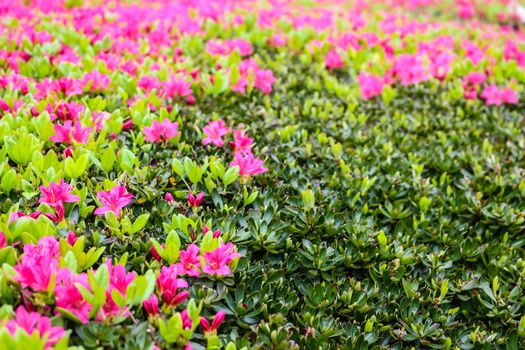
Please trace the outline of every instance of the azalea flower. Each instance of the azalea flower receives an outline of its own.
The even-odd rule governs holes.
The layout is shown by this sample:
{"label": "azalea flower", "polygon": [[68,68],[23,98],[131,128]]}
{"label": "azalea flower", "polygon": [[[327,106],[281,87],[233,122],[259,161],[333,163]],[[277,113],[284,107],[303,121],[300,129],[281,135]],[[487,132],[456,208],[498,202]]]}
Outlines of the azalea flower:
{"label": "azalea flower", "polygon": [[49,186],[40,186],[40,190],[43,197],[39,199],[39,203],[47,204],[48,205],[54,207],[65,202],[78,202],[80,199],[80,197],[71,194],[73,187],[66,183],[65,184],[63,179],[61,179],[58,184],[52,181]]}
{"label": "azalea flower", "polygon": [[234,154],[234,160],[229,164],[232,166],[239,166],[239,174],[242,176],[249,176],[258,174],[266,172],[268,169],[264,167],[264,161],[259,158],[254,157],[251,153],[242,153],[238,152]]}
{"label": "azalea flower", "polygon": [[230,142],[230,147],[236,152],[251,153],[251,148],[253,144],[253,139],[245,135],[245,132],[242,130],[235,130],[233,131],[234,135],[234,141]]}
{"label": "azalea flower", "polygon": [[381,94],[383,90],[383,83],[381,79],[373,75],[368,74],[364,73],[360,73],[357,78],[362,97],[366,100],[370,99]]}
{"label": "azalea flower", "polygon": [[65,336],[65,332],[63,328],[58,326],[53,326],[50,319],[41,315],[37,312],[28,312],[23,306],[19,306],[16,310],[16,316],[14,320],[9,320],[5,325],[11,335],[14,336],[17,331],[21,330],[25,332],[29,335],[33,335],[36,331],[40,338],[46,338],[45,349],[49,350]]}
{"label": "azalea flower", "polygon": [[189,276],[196,277],[200,275],[200,270],[199,272],[200,264],[200,248],[194,244],[190,244],[186,250],[181,250],[179,259],[180,263],[175,264],[178,273],[182,274],[186,274]]}
{"label": "azalea flower", "polygon": [[104,215],[106,212],[111,211],[118,217],[122,208],[131,203],[134,196],[128,192],[124,186],[115,186],[109,191],[99,191],[97,194],[97,199],[101,202],[102,206],[96,209],[94,212],[95,215]]}
{"label": "azalea flower", "polygon": [[73,126],[72,121],[68,120],[62,125],[58,124],[54,124],[53,126],[55,134],[49,138],[51,140],[57,142],[72,144],[73,140],[79,143],[83,144],[87,143],[90,133],[91,135],[92,128],[88,127],[83,128],[81,122],[76,122]]}
{"label": "azalea flower", "polygon": [[189,294],[188,290],[180,290],[188,288],[188,284],[184,279],[177,278],[178,274],[177,266],[173,265],[169,267],[163,266],[156,282],[157,288],[159,292],[162,296],[164,302],[171,306],[175,306],[181,303],[188,298]]}
{"label": "azalea flower", "polygon": [[331,49],[324,57],[325,64],[328,69],[332,69],[341,68],[345,65],[342,58],[336,49]]}
{"label": "azalea flower", "polygon": [[486,105],[494,105],[499,106],[505,103],[510,104],[514,104],[518,103],[517,93],[508,87],[501,90],[495,85],[487,85],[484,89],[480,96],[481,98],[485,99]]}
{"label": "azalea flower", "polygon": [[223,243],[217,248],[213,252],[208,252],[204,253],[205,265],[203,268],[203,272],[212,275],[227,275],[231,273],[231,271],[228,265],[231,261],[240,255],[234,251],[232,243],[225,244]]}
{"label": "azalea flower", "polygon": [[19,274],[14,278],[25,288],[29,287],[34,291],[43,291],[47,290],[52,277],[56,273],[58,266],[59,247],[58,242],[54,237],[42,237],[36,246],[32,244],[26,244],[23,249],[24,253],[19,263],[14,268]]}
{"label": "azalea flower", "polygon": [[174,138],[179,135],[178,128],[178,122],[171,122],[166,118],[160,124],[158,120],[154,120],[151,127],[144,127],[142,131],[146,137],[145,138],[146,141],[155,142],[162,142]]}
{"label": "azalea flower", "polygon": [[207,137],[203,139],[202,144],[205,145],[212,143],[218,147],[222,147],[224,143],[222,137],[230,132],[230,130],[225,124],[223,120],[220,119],[216,121],[211,121],[208,125],[203,128],[203,131],[206,136]]}
{"label": "azalea flower", "polygon": [[[77,274],[66,268],[60,268],[57,273],[54,291],[54,294],[56,302],[56,306],[69,312],[75,316],[81,323],[85,324],[89,322],[89,314],[92,308],[92,305],[84,299],[82,295],[78,289],[77,285],[81,285],[87,289],[90,289],[86,273]],[[57,314],[59,313],[57,309]]]}

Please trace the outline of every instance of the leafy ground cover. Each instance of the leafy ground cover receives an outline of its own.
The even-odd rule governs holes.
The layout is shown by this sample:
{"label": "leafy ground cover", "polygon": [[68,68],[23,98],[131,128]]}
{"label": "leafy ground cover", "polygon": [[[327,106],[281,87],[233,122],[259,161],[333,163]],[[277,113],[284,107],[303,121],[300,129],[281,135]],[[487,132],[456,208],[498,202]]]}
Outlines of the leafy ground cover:
{"label": "leafy ground cover", "polygon": [[524,242],[525,148],[523,105],[525,47],[516,2],[407,0],[343,1],[122,1],[1,1],[0,6],[0,349],[33,349],[519,349],[525,346]]}

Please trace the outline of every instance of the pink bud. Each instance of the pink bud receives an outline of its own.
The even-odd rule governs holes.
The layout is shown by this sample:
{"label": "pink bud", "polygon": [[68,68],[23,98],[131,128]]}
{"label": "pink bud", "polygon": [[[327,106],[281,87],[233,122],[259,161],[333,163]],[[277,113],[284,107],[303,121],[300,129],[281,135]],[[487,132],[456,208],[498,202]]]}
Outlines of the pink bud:
{"label": "pink bud", "polygon": [[203,317],[201,317],[200,321],[200,325],[202,329],[206,332],[210,332],[210,326],[208,321]]}
{"label": "pink bud", "polygon": [[72,157],[73,153],[73,148],[70,146],[65,149],[64,148],[63,154],[64,158]]}
{"label": "pink bud", "polygon": [[[162,259],[162,258],[157,251],[154,245],[152,245],[150,249],[150,252],[154,259],[160,262]],[[165,246],[163,245],[162,245],[163,247]]]}
{"label": "pink bud", "polygon": [[173,195],[171,193],[167,192],[165,195],[165,198],[166,202],[170,203],[174,201]]}
{"label": "pink bud", "polygon": [[125,121],[122,126],[122,130],[126,131],[127,130],[131,129],[133,126],[133,121],[130,119],[129,119]]}
{"label": "pink bud", "polygon": [[213,238],[219,238],[221,234],[221,231],[218,229],[214,231],[213,234]]}
{"label": "pink bud", "polygon": [[187,291],[183,291],[174,296],[176,297],[174,297],[169,303],[169,305],[174,306],[175,306],[185,301],[189,296],[189,292]]}
{"label": "pink bud", "polygon": [[77,240],[77,238],[74,232],[70,230],[68,233],[67,240],[68,244],[72,246],[74,245]]}
{"label": "pink bud", "polygon": [[148,315],[153,316],[158,314],[159,310],[158,299],[156,295],[152,294],[150,298],[143,302],[143,305],[144,309]]}
{"label": "pink bud", "polygon": [[215,316],[212,322],[211,328],[212,330],[213,331],[217,330],[219,326],[223,323],[226,314],[225,311],[221,310]]}
{"label": "pink bud", "polygon": [[194,97],[191,95],[186,98],[187,104],[191,106],[191,105],[195,105],[195,101],[196,102]]}
{"label": "pink bud", "polygon": [[194,194],[189,194],[187,200],[188,198],[188,202],[193,208],[197,208],[202,202],[204,197],[204,193],[200,192],[197,196],[192,195]]}
{"label": "pink bud", "polygon": [[203,230],[203,234],[205,234],[209,232],[209,228],[205,225],[204,224]]}
{"label": "pink bud", "polygon": [[0,233],[0,248],[3,248],[7,246],[6,239],[4,234],[1,230]]}
{"label": "pink bud", "polygon": [[113,132],[110,134],[110,137],[113,141],[116,137],[117,136],[115,132]]}

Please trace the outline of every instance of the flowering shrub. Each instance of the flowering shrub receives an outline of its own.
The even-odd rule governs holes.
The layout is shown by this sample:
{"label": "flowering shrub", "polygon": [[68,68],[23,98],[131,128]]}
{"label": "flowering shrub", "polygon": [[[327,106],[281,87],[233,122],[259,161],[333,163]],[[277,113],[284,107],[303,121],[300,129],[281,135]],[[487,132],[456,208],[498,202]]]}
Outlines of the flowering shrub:
{"label": "flowering shrub", "polygon": [[0,3],[0,325],[0,349],[288,349],[523,348],[525,344],[525,310],[523,245],[525,181],[523,102],[525,48],[521,8],[513,1],[435,0],[314,1],[14,0]]}

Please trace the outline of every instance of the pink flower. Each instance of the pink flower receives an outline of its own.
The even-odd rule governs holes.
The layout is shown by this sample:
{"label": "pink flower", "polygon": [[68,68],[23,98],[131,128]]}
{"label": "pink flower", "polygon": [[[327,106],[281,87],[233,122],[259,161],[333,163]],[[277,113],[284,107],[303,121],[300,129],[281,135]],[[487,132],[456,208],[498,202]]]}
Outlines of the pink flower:
{"label": "pink flower", "polygon": [[516,92],[508,87],[501,90],[495,85],[487,85],[484,89],[480,97],[486,100],[486,105],[495,105],[499,106],[505,103],[510,104],[515,104],[519,102]]}
{"label": "pink flower", "polygon": [[253,139],[245,135],[244,131],[242,130],[235,130],[233,131],[234,135],[234,141],[230,143],[230,147],[235,151],[233,152],[238,152],[251,153],[251,148],[253,144]]}
{"label": "pink flower", "polygon": [[171,122],[166,118],[160,124],[158,120],[154,120],[151,127],[144,127],[142,131],[146,137],[145,138],[146,141],[155,142],[162,142],[174,138],[179,134],[178,129],[178,122]]}
{"label": "pink flower", "polygon": [[218,328],[223,322],[226,314],[225,311],[221,310],[214,316],[211,327],[208,321],[203,317],[201,317],[200,322],[200,324],[203,329],[205,333],[212,333],[216,332]]}
{"label": "pink flower", "polygon": [[515,104],[519,102],[517,95],[517,94],[515,91],[508,87],[506,87],[502,90],[500,90],[500,94],[502,99],[504,103],[511,104]]}
{"label": "pink flower", "polygon": [[249,176],[258,174],[266,172],[268,169],[264,167],[264,161],[259,158],[256,158],[251,154],[237,152],[234,155],[234,160],[229,164],[232,166],[239,166],[239,172],[241,176]]}
{"label": "pink flower", "polygon": [[331,69],[342,68],[344,65],[342,58],[336,49],[331,49],[324,57],[325,64],[328,69]]}
{"label": "pink flower", "polygon": [[401,81],[401,85],[406,86],[416,84],[428,80],[428,76],[427,71],[420,56],[418,55],[401,54],[395,58],[394,63],[391,69],[389,70],[389,74]]}
{"label": "pink flower", "polygon": [[72,139],[79,143],[85,144],[88,140],[92,130],[90,127],[83,128],[81,122],[75,122],[74,126],[72,126],[72,122],[70,120],[66,120],[63,125],[58,124],[54,124],[53,126],[55,133],[54,135],[50,137],[50,140],[57,142],[68,143],[72,143]]}
{"label": "pink flower", "polygon": [[268,69],[256,69],[255,72],[254,83],[254,87],[258,89],[264,93],[264,94],[268,94],[272,92],[273,83],[277,80],[276,79],[273,75],[273,74],[272,70]]}
{"label": "pink flower", "polygon": [[184,288],[188,288],[188,283],[184,280],[177,277],[178,271],[175,265],[168,267],[163,266],[156,282],[157,288],[162,296],[164,302],[171,306],[175,306],[183,302],[189,296],[189,292],[186,290],[179,290]]}
{"label": "pink flower", "polygon": [[485,82],[486,78],[486,76],[484,73],[480,72],[470,72],[465,76],[464,81],[469,84],[474,85],[480,85]]}
{"label": "pink flower", "polygon": [[162,92],[161,94],[168,98],[174,98],[178,96],[181,97],[187,97],[192,95],[191,82],[184,81],[184,77],[173,77],[168,81],[164,82],[161,90]]}
{"label": "pink flower", "polygon": [[490,85],[485,87],[481,95],[480,94],[481,98],[482,98],[486,100],[486,105],[495,105],[499,106],[503,103],[499,88],[495,85]]}
{"label": "pink flower", "polygon": [[47,290],[52,277],[56,273],[58,266],[59,247],[58,242],[54,237],[42,237],[36,246],[32,244],[26,244],[23,249],[24,253],[20,262],[15,266],[18,276],[14,278],[21,284],[23,288],[29,287],[35,291],[43,291]]}
{"label": "pink flower", "polygon": [[373,75],[368,74],[364,73],[360,73],[357,78],[359,85],[362,97],[366,100],[382,94],[383,88],[383,83],[381,79]]}
{"label": "pink flower", "polygon": [[49,350],[65,336],[65,332],[63,328],[58,326],[53,326],[50,319],[41,315],[37,312],[28,312],[23,306],[19,306],[16,311],[16,319],[7,321],[6,326],[10,334],[13,335],[20,329],[31,335],[36,332],[37,332],[40,338],[46,338],[45,350]]}
{"label": "pink flower", "polygon": [[57,273],[56,282],[54,290],[54,294],[56,302],[56,306],[73,314],[78,320],[84,324],[88,323],[89,319],[89,314],[92,308],[91,304],[84,299],[77,287],[77,285],[81,285],[87,289],[90,289],[86,273],[76,274],[68,269],[66,268],[60,268]]}
{"label": "pink flower", "polygon": [[216,121],[211,121],[208,125],[203,128],[203,131],[207,137],[203,139],[202,144],[205,145],[212,143],[219,147],[222,147],[224,143],[222,137],[230,132],[230,130],[225,124],[223,120],[220,119]]}
{"label": "pink flower", "polygon": [[80,200],[80,197],[71,194],[73,187],[65,182],[62,178],[59,183],[52,182],[48,187],[40,186],[40,190],[42,194],[42,198],[40,198],[38,202],[41,203],[46,204],[52,207],[56,208],[58,214],[60,212],[59,219],[63,219],[64,209],[64,203],[68,203],[77,202]]}
{"label": "pink flower", "polygon": [[227,275],[231,273],[231,271],[228,265],[231,261],[240,255],[234,251],[232,243],[225,244],[223,243],[217,248],[213,252],[208,252],[204,253],[205,265],[202,272],[212,275]]}
{"label": "pink flower", "polygon": [[190,244],[186,250],[180,250],[180,262],[175,265],[178,273],[182,274],[186,274],[193,277],[196,277],[200,275],[200,271],[198,270],[200,267],[200,250],[198,246],[194,244]]}
{"label": "pink flower", "polygon": [[18,211],[10,214],[9,223],[10,224],[11,224],[17,219],[23,217],[29,217],[35,220],[39,218],[42,213],[39,211],[37,211],[28,215],[22,212]]}
{"label": "pink flower", "polygon": [[131,194],[129,194],[124,186],[115,186],[109,191],[100,191],[97,193],[97,197],[103,206],[98,208],[94,211],[94,215],[104,215],[106,212],[111,211],[118,217],[121,209],[132,202],[132,199],[135,197]]}
{"label": "pink flower", "polygon": [[54,124],[53,127],[55,134],[49,138],[51,141],[65,143],[71,143],[71,137],[70,139],[71,129],[71,121],[67,121],[62,125],[58,124]]}
{"label": "pink flower", "polygon": [[134,280],[137,276],[135,272],[131,272],[127,273],[124,266],[120,264],[116,264],[113,268],[111,260],[107,260],[106,263],[109,273],[110,277],[110,281],[109,288],[111,289],[115,289],[121,293],[121,294],[125,295],[126,291],[128,287]]}
{"label": "pink flower", "polygon": [[90,73],[85,74],[82,80],[84,82],[85,86],[90,86],[90,90],[93,91],[101,91],[107,88],[111,82],[110,77],[97,71],[93,71]]}
{"label": "pink flower", "polygon": [[90,133],[91,135],[92,128],[88,127],[83,128],[80,122],[76,122],[73,127],[73,128],[71,132],[73,139],[77,142],[82,144],[86,144],[89,138]]}
{"label": "pink flower", "polygon": [[194,208],[194,209],[199,207],[202,202],[204,197],[204,193],[200,192],[197,196],[192,195],[194,194],[189,194],[187,200],[188,198],[188,204],[189,202],[190,206]]}

